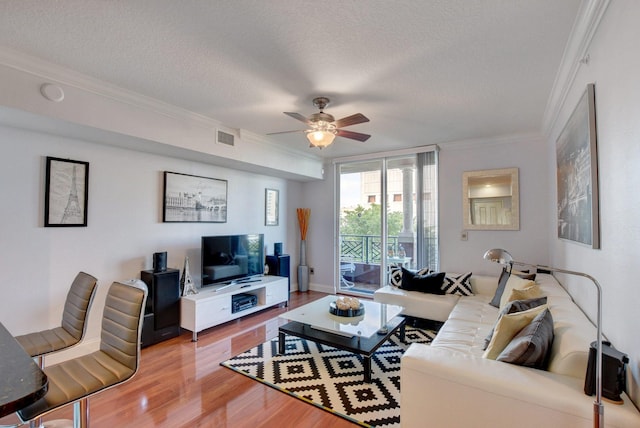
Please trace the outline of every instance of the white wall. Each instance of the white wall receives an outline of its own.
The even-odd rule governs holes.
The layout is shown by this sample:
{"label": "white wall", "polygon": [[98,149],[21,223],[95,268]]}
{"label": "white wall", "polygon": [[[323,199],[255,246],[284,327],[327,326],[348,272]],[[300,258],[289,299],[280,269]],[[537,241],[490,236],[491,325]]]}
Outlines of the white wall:
{"label": "white wall", "polygon": [[[311,182],[307,182],[302,185],[304,197],[300,199],[300,207],[307,207],[311,209],[307,240],[307,263],[309,267],[313,267],[315,272],[310,278],[310,289],[333,293],[335,273],[334,268],[334,262],[337,250],[334,244],[335,227],[334,186],[334,173],[332,164],[325,164],[324,171],[324,180]],[[300,233],[296,221],[295,237],[299,243]],[[296,254],[296,265],[299,258]]]}
{"label": "white wall", "polygon": [[[0,309],[3,324],[15,335],[59,325],[67,291],[77,272],[83,270],[99,278],[99,288],[90,318],[88,340],[95,342],[99,334],[99,324],[106,290],[113,281],[139,277],[140,270],[152,268],[152,253],[160,251],[168,251],[168,267],[182,269],[185,256],[189,257],[191,273],[196,283],[200,285],[200,236],[205,235],[241,233],[264,233],[268,252],[273,253],[273,242],[283,242],[285,250],[295,244],[287,239],[293,233],[287,225],[292,222],[290,195],[300,196],[300,184],[281,179],[104,145],[0,126],[0,176],[2,203],[0,226],[0,251],[2,262],[0,272]],[[228,219],[226,223],[162,223],[162,197],[163,175],[164,170],[228,180]],[[90,163],[88,227],[56,228],[43,228],[44,172],[46,155],[84,161]],[[266,187],[280,190],[280,226],[264,227],[264,193]]]}
{"label": "white wall", "polygon": [[[549,249],[551,263],[567,269],[585,272],[593,276],[601,283],[603,290],[603,331],[617,348],[628,354],[631,360],[628,369],[632,376],[630,387],[632,398],[636,404],[640,404],[640,341],[638,336],[640,293],[636,269],[640,260],[640,225],[638,218],[640,199],[637,195],[640,188],[640,78],[640,57],[637,50],[637,42],[640,38],[638,23],[640,19],[640,3],[632,0],[611,1],[588,50],[590,61],[580,67],[548,140],[548,161],[552,172],[555,167],[555,141],[589,82],[595,83],[598,149],[600,203],[601,249],[597,250],[570,242],[558,240],[554,222],[549,229]],[[563,276],[562,281],[569,286],[578,303],[594,318],[596,301],[595,287],[588,281]],[[549,185],[548,216],[555,218],[556,184],[552,179]]]}
{"label": "white wall", "polygon": [[[484,252],[491,248],[502,248],[508,250],[516,259],[542,264],[547,262],[546,246],[547,238],[545,232],[550,225],[547,208],[547,191],[548,173],[545,158],[545,144],[542,138],[531,136],[522,136],[470,143],[460,143],[442,144],[439,156],[440,240],[441,271],[466,272],[471,271],[478,274],[497,274],[500,269],[499,265],[488,262],[483,259]],[[461,234],[463,227],[462,200],[462,172],[489,169],[501,169],[515,167],[519,170],[520,211],[520,231],[495,231],[473,230],[467,231],[468,241],[461,241]]]}

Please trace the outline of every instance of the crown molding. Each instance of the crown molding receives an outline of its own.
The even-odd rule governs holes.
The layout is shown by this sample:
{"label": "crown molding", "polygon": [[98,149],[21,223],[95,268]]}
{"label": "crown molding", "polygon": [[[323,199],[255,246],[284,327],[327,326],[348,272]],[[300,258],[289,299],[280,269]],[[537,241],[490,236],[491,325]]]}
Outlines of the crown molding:
{"label": "crown molding", "polygon": [[[69,110],[68,116],[48,116],[40,110],[30,110],[27,102],[26,109],[17,111],[20,107],[10,107],[16,126],[52,134],[78,136],[85,140],[120,146],[130,149],[224,166],[236,169],[303,181],[321,179],[322,160],[316,156],[299,152],[293,153],[265,137],[242,129],[230,128],[213,119],[116,86],[82,74],[74,70],[58,66],[21,53],[0,48],[0,68],[11,71],[14,75],[23,75],[30,84],[50,83],[75,90],[89,96],[84,98],[98,101],[103,111],[123,108],[135,112],[148,123],[158,122],[163,130],[160,135],[154,126],[139,128],[135,120],[127,122],[120,128],[112,128],[100,121],[101,127],[95,127],[95,122],[75,121],[74,110]],[[214,144],[217,140],[217,129],[238,136],[238,146],[231,147],[219,145],[212,150],[204,148],[207,143]],[[171,136],[181,135],[183,128],[189,136],[187,141],[172,142]],[[23,120],[27,113],[45,116],[40,120]]]}
{"label": "crown molding", "polygon": [[428,145],[426,146],[420,146],[390,151],[377,152],[360,155],[356,155],[343,157],[337,157],[330,160],[333,164],[366,160],[377,159],[385,157],[400,156],[432,151],[438,151],[438,145]]}
{"label": "crown molding", "polygon": [[147,96],[128,90],[98,79],[87,76],[74,70],[0,46],[0,64],[41,78],[47,81],[66,85],[104,97],[163,115],[174,119],[198,123],[206,127],[222,129],[228,129],[218,121],[213,119]]}
{"label": "crown molding", "polygon": [[579,69],[588,62],[587,53],[592,40],[611,0],[587,0],[582,4],[575,21],[568,41],[548,100],[543,119],[542,131],[545,136],[549,137],[555,125],[561,110],[565,103],[569,92],[574,82]]}
{"label": "crown molding", "polygon": [[513,134],[491,137],[455,141],[439,143],[438,145],[441,151],[457,150],[465,150],[479,148],[484,148],[508,145],[525,141],[536,141],[545,138],[541,133],[520,133],[518,134]]}

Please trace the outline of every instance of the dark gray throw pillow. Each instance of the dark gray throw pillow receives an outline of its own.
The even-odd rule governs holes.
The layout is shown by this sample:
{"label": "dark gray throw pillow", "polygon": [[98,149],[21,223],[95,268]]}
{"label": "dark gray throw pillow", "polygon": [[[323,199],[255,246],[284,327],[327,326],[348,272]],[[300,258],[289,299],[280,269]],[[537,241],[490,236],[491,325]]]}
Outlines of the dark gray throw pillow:
{"label": "dark gray throw pillow", "polygon": [[536,277],[536,273],[528,273],[528,271],[523,271],[525,272],[512,272],[512,274],[514,274],[521,278],[526,280],[530,280],[535,281]]}
{"label": "dark gray throw pillow", "polygon": [[413,272],[402,267],[402,279],[400,288],[409,291],[418,291],[426,293],[442,295],[446,293],[441,288],[445,276],[445,272],[437,273],[422,274]]}
{"label": "dark gray throw pillow", "polygon": [[529,325],[525,327],[515,336],[498,357],[496,361],[500,361],[539,369],[545,369],[548,363],[550,351],[554,339],[553,320],[551,313],[548,308],[535,317]]}
{"label": "dark gray throw pillow", "polygon": [[542,297],[530,299],[522,300],[517,300],[509,302],[505,306],[500,312],[494,326],[487,337],[486,337],[483,349],[486,350],[490,342],[494,332],[495,326],[502,315],[525,311],[542,305],[547,304],[547,296],[542,296]]}
{"label": "dark gray throw pillow", "polygon": [[501,314],[506,314],[525,311],[541,305],[547,304],[547,296],[543,296],[535,298],[522,300],[515,300],[507,303],[501,312]]}
{"label": "dark gray throw pillow", "polygon": [[499,278],[498,285],[495,294],[493,298],[489,304],[494,307],[499,308],[502,295],[510,275],[511,274],[504,267]]}

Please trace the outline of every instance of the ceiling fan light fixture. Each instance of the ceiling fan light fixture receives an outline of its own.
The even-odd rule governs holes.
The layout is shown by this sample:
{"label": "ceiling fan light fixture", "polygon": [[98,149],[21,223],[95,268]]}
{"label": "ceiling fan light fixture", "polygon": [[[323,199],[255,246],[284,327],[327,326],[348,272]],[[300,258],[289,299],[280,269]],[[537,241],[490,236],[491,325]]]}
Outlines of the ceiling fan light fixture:
{"label": "ceiling fan light fixture", "polygon": [[312,147],[317,147],[321,149],[328,146],[332,144],[335,138],[335,133],[329,131],[318,130],[314,131],[308,132],[307,131],[306,136],[310,143]]}
{"label": "ceiling fan light fixture", "polygon": [[331,100],[325,97],[318,97],[313,100],[314,105],[321,110],[311,115],[310,117],[306,117],[298,113],[292,112],[283,112],[288,116],[306,124],[309,129],[278,132],[266,134],[271,135],[298,132],[304,132],[310,143],[310,147],[316,147],[321,149],[332,144],[336,136],[363,142],[368,139],[371,135],[345,130],[342,128],[367,122],[370,120],[362,114],[358,113],[336,120],[333,115],[324,112],[323,110]]}

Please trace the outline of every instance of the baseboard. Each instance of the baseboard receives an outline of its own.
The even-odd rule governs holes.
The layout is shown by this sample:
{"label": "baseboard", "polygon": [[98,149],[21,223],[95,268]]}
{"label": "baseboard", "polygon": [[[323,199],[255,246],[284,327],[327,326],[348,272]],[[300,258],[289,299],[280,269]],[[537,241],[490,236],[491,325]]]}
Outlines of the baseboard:
{"label": "baseboard", "polygon": [[311,283],[309,287],[310,290],[324,293],[329,294],[335,294],[335,291],[333,286],[326,285],[322,284],[315,284]]}

